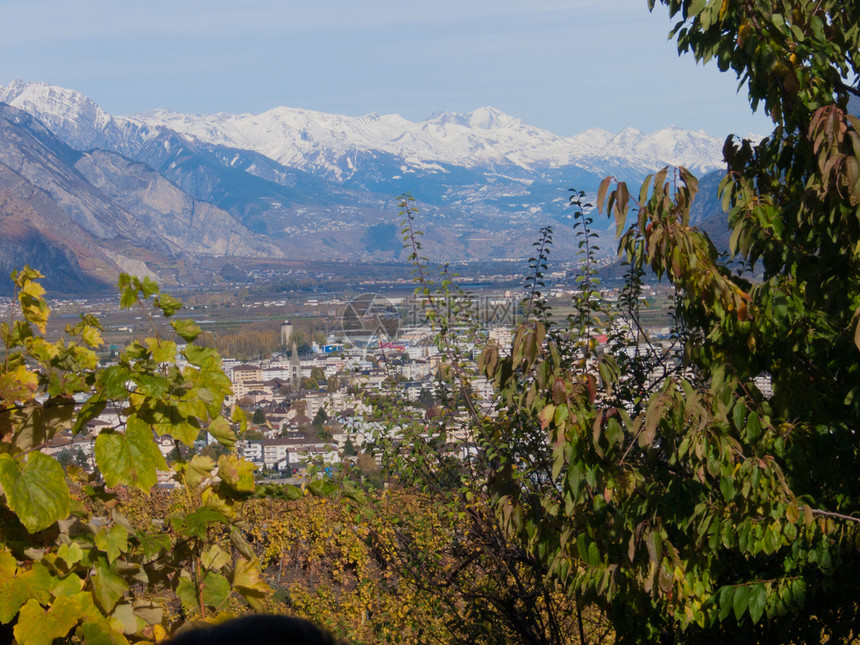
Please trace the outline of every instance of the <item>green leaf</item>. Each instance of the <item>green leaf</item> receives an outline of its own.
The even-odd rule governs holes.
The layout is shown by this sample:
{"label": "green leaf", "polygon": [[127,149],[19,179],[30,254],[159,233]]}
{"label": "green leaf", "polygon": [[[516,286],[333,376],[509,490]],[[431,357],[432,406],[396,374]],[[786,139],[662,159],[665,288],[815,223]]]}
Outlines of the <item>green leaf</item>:
{"label": "green leaf", "polygon": [[[199,435],[200,427],[198,419],[191,417],[184,417],[173,405],[162,402],[157,402],[149,415],[149,426],[160,436],[168,435],[180,441],[189,446],[193,446],[194,442]],[[134,422],[135,416],[129,417],[129,423]]]}
{"label": "green leaf", "polygon": [[132,374],[128,367],[121,365],[115,365],[106,368],[99,373],[96,380],[97,391],[104,397],[108,399],[124,399],[128,394],[126,384],[130,379]]}
{"label": "green leaf", "polygon": [[53,597],[68,596],[74,595],[82,590],[85,581],[74,572],[61,578],[53,578],[51,593]]}
{"label": "green leaf", "polygon": [[130,309],[137,301],[137,290],[129,284],[123,284],[121,275],[119,286],[121,290],[120,305],[121,309]]}
{"label": "green leaf", "polygon": [[128,548],[128,532],[123,526],[117,525],[113,525],[109,530],[105,529],[100,530],[95,537],[95,543],[97,548],[103,551],[107,554],[109,562],[112,562],[118,558],[121,553],[125,553]]}
{"label": "green leaf", "polygon": [[155,602],[144,599],[139,599],[135,601],[133,606],[134,614],[143,620],[146,624],[151,625],[160,624],[164,616],[164,609]]}
{"label": "green leaf", "polygon": [[736,620],[740,621],[746,610],[747,610],[750,592],[750,587],[746,586],[736,587],[732,598],[732,602],[734,613]]}
{"label": "green leaf", "polygon": [[80,434],[89,422],[99,416],[106,407],[106,401],[96,401],[94,396],[82,406],[78,414],[72,429],[73,434]]}
{"label": "green leaf", "polygon": [[[33,402],[20,406],[16,409],[0,414],[0,431],[4,434],[11,431],[13,434],[12,443],[23,451],[28,451],[39,446],[52,438],[59,432],[72,426],[75,405],[73,399],[61,396],[49,398],[43,405]],[[6,421],[11,425],[8,429],[4,428]]]}
{"label": "green leaf", "polygon": [[754,624],[758,623],[764,611],[766,605],[767,593],[764,584],[758,583],[752,587],[749,599],[749,613],[753,623]]}
{"label": "green leaf", "polygon": [[796,605],[798,607],[803,607],[805,600],[807,587],[806,582],[802,579],[795,579],[791,584],[791,594],[792,600]]}
{"label": "green leaf", "polygon": [[762,433],[761,423],[757,414],[755,413],[751,413],[747,419],[747,434],[750,442],[754,442],[758,440]]}
{"label": "green leaf", "polygon": [[320,497],[327,497],[337,490],[337,485],[329,479],[317,479],[308,483],[307,487],[312,495]]}
{"label": "green leaf", "polygon": [[230,422],[239,424],[239,432],[245,432],[247,428],[247,418],[245,413],[243,409],[237,405],[234,404],[231,409]]}
{"label": "green leaf", "polygon": [[256,557],[255,553],[253,549],[243,533],[237,526],[231,526],[230,533],[230,539],[232,544],[241,555],[250,560]]}
{"label": "green leaf", "polygon": [[83,556],[83,551],[77,541],[61,545],[57,551],[57,556],[60,558],[70,567],[79,562],[80,562]]}
{"label": "green leaf", "polygon": [[81,592],[71,596],[61,596],[55,599],[52,605],[46,610],[33,598],[22,607],[14,631],[15,637],[20,645],[50,645],[55,638],[65,638],[78,623],[103,620],[93,602],[92,596],[87,592]]}
{"label": "green leaf", "polygon": [[184,351],[186,358],[190,364],[199,367],[220,367],[220,358],[215,350],[211,348],[205,348],[194,345],[188,345]]}
{"label": "green leaf", "polygon": [[80,626],[80,631],[83,641],[87,645],[118,645],[127,643],[127,641],[111,629],[107,623],[99,621],[95,622],[89,621]]}
{"label": "green leaf", "polygon": [[608,420],[605,435],[608,444],[608,448],[612,448],[614,445],[623,443],[624,437],[624,433],[622,428],[617,419],[613,417]]}
{"label": "green leaf", "polygon": [[129,586],[125,579],[121,576],[109,565],[105,559],[100,557],[96,562],[94,569],[95,573],[91,576],[94,598],[99,605],[105,612],[110,613]]}
{"label": "green leaf", "polygon": [[186,611],[192,612],[198,609],[198,598],[197,589],[195,585],[188,574],[184,574],[180,578],[177,586],[176,593]]}
{"label": "green leaf", "polygon": [[187,342],[193,342],[202,332],[202,330],[194,321],[187,319],[172,320],[170,323],[176,334]]}
{"label": "green leaf", "polygon": [[213,571],[220,570],[231,562],[230,554],[225,551],[215,544],[211,544],[201,555],[201,564],[206,570]]}
{"label": "green leaf", "polygon": [[765,553],[770,554],[774,553],[780,547],[780,538],[779,533],[773,530],[772,527],[766,527],[763,537],[763,549]]}
{"label": "green leaf", "polygon": [[63,469],[55,459],[40,452],[30,452],[22,468],[16,460],[7,454],[0,455],[0,484],[3,488],[9,507],[18,517],[27,530],[33,533],[46,528],[58,520],[68,516],[70,509],[70,496]]}
{"label": "green leaf", "polygon": [[172,317],[175,313],[181,309],[182,305],[181,301],[168,294],[164,293],[153,301],[154,306],[161,309],[163,314],[167,318]]}
{"label": "green leaf", "polygon": [[289,500],[294,500],[302,498],[304,494],[300,488],[291,484],[284,484],[282,491],[285,498]]}
{"label": "green leaf", "polygon": [[719,621],[725,620],[732,611],[732,595],[733,588],[728,586],[720,589],[718,598],[719,606],[719,610],[718,617]]}
{"label": "green leaf", "polygon": [[161,375],[145,373],[134,373],[132,377],[137,387],[136,392],[142,394],[158,399],[163,398],[169,391],[171,387],[170,381]]}
{"label": "green leaf", "polygon": [[692,18],[698,16],[702,11],[707,3],[707,0],[691,0],[688,8],[686,13],[686,17]]}
{"label": "green leaf", "polygon": [[128,603],[124,603],[116,606],[111,616],[114,621],[118,621],[122,627],[123,634],[135,634],[138,630],[138,619],[136,616],[132,605]]}
{"label": "green leaf", "polygon": [[112,487],[123,484],[135,487],[145,492],[152,488],[157,482],[156,470],[167,470],[167,465],[153,438],[152,430],[140,421],[135,424],[130,417],[125,434],[104,431],[98,435],[95,445],[95,458],[108,486]]}
{"label": "green leaf", "polygon": [[734,483],[732,477],[722,477],[720,480],[720,489],[723,496],[726,501],[730,501],[734,496]]}
{"label": "green leaf", "polygon": [[100,329],[94,326],[85,325],[81,331],[81,339],[89,348],[96,348],[102,345],[104,341]]}
{"label": "green leaf", "polygon": [[177,347],[174,342],[152,338],[147,338],[145,341],[151,352],[153,360],[162,363],[170,363],[175,361],[177,353]]}
{"label": "green leaf", "polygon": [[144,557],[148,559],[154,558],[171,549],[172,543],[169,535],[160,534],[136,533],[137,538],[143,551]]}
{"label": "green leaf", "polygon": [[204,507],[184,517],[184,522],[187,533],[192,537],[205,538],[210,524],[215,523],[228,523],[228,518],[220,512],[212,508]]}
{"label": "green leaf", "polygon": [[29,451],[44,443],[47,439],[45,426],[42,420],[41,406],[34,402],[29,402],[17,407],[13,407],[0,413],[0,432],[4,435],[11,435],[11,443],[22,451]]}
{"label": "green leaf", "polygon": [[746,416],[746,403],[743,399],[739,399],[733,409],[733,424],[738,430],[742,430],[744,427],[744,420]]}
{"label": "green leaf", "polygon": [[226,419],[219,415],[209,424],[207,431],[222,445],[228,448],[232,449],[236,441],[236,434]]}
{"label": "green leaf", "polygon": [[222,575],[215,572],[209,571],[204,578],[202,586],[202,595],[204,605],[211,607],[215,609],[220,609],[231,592],[231,586],[229,581]]}
{"label": "green leaf", "polygon": [[660,534],[656,531],[650,531],[646,538],[646,547],[648,551],[650,561],[654,564],[659,566],[662,559],[662,539]]}
{"label": "green leaf", "polygon": [[341,491],[345,498],[351,499],[361,504],[366,504],[366,497],[363,490],[349,480],[345,480],[342,484]]}
{"label": "green leaf", "polygon": [[147,276],[145,276],[142,282],[137,278],[133,279],[138,282],[139,286],[144,298],[147,299],[156,294],[159,293],[159,287],[157,283]]}

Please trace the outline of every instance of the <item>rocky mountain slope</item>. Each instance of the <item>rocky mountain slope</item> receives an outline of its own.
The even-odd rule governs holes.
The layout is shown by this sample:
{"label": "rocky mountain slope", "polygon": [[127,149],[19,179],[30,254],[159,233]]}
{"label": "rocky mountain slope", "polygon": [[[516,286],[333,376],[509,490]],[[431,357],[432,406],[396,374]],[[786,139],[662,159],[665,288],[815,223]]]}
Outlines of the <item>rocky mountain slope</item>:
{"label": "rocky mountain slope", "polygon": [[[630,128],[616,135],[595,128],[567,138],[528,125],[491,107],[465,114],[439,113],[422,122],[411,122],[397,115],[342,116],[282,107],[256,115],[188,115],[162,110],[130,116],[112,116],[78,92],[45,84],[16,81],[0,89],[5,128],[19,132],[0,145],[0,161],[49,201],[89,239],[88,247],[103,260],[102,274],[112,275],[123,262],[143,261],[147,270],[175,281],[191,280],[199,257],[216,256],[370,261],[403,259],[395,204],[397,195],[408,191],[419,199],[419,225],[424,229],[427,255],[440,260],[490,260],[528,256],[538,228],[549,223],[556,225],[556,258],[576,254],[567,205],[568,187],[592,191],[607,173],[634,183],[663,165],[685,165],[701,174],[720,166],[722,142],[705,134],[670,128],[648,135]],[[81,275],[92,275],[95,260],[84,261],[58,238],[52,242],[67,256],[78,259]]]}
{"label": "rocky mountain slope", "polygon": [[[120,270],[158,277],[167,283],[189,280],[196,256],[281,257],[280,249],[250,231],[226,212],[206,202],[195,200],[146,165],[131,161],[115,153],[99,150],[81,152],[66,145],[31,115],[7,105],[0,105],[0,193],[3,205],[0,222],[4,234],[0,240],[0,270],[6,272],[26,262],[50,276],[48,285],[62,288],[61,274],[82,288],[96,288],[115,281]],[[177,263],[188,266],[186,270],[176,270]]]}

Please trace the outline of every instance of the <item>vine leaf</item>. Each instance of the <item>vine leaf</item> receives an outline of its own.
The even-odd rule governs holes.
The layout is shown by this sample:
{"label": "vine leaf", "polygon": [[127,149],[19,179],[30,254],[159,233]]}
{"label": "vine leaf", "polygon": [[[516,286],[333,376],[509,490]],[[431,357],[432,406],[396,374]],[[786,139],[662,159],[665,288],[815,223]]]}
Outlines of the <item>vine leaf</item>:
{"label": "vine leaf", "polygon": [[23,401],[30,400],[35,394],[38,384],[38,378],[37,374],[29,370],[23,365],[18,365],[15,369],[6,371],[0,375],[0,400],[10,402],[18,400]]}
{"label": "vine leaf", "polygon": [[21,608],[14,631],[15,638],[22,645],[50,645],[55,638],[64,638],[79,620],[77,612],[71,611],[72,607],[60,597],[47,611],[36,600],[31,599]]}
{"label": "vine leaf", "polygon": [[236,563],[233,578],[233,586],[244,596],[246,600],[257,612],[263,608],[263,599],[272,591],[261,576],[259,559],[255,558],[251,560],[247,560],[243,558],[239,558]]}
{"label": "vine leaf", "polygon": [[69,633],[81,620],[85,622],[103,620],[93,602],[92,596],[86,591],[70,596],[59,596],[46,611],[37,600],[31,599],[21,609],[14,631],[14,635],[19,645],[51,645],[54,639],[66,637]]}
{"label": "vine leaf", "polygon": [[6,496],[9,507],[18,517],[27,530],[32,533],[45,529],[58,520],[67,517],[70,511],[70,496],[63,469],[55,459],[39,452],[31,452],[21,468],[17,460],[7,454],[0,455],[0,481]]}
{"label": "vine leaf", "polygon": [[192,320],[186,319],[180,319],[178,320],[174,320],[170,323],[174,330],[181,338],[187,342],[191,342],[197,338],[203,331]]}
{"label": "vine leaf", "polygon": [[222,445],[226,446],[227,448],[232,449],[236,440],[236,436],[228,421],[224,417],[219,415],[210,423],[207,429],[210,434]]}
{"label": "vine leaf", "polygon": [[128,532],[122,525],[115,525],[108,530],[101,530],[95,536],[95,543],[97,548],[105,552],[108,557],[108,561],[112,562],[118,558],[120,554],[128,551]]}
{"label": "vine leaf", "polygon": [[123,484],[135,487],[145,492],[157,483],[157,470],[167,470],[167,465],[162,454],[152,439],[152,430],[142,422],[134,423],[130,418],[126,433],[103,432],[96,438],[95,449],[96,461],[104,476],[106,484],[111,487]]}
{"label": "vine leaf", "polygon": [[253,463],[239,458],[232,455],[223,455],[218,459],[219,475],[225,484],[237,491],[242,492],[253,492],[255,487],[254,473],[256,469]]}
{"label": "vine leaf", "polygon": [[183,572],[176,589],[176,593],[180,600],[185,611],[194,611],[197,607],[197,589],[189,574]]}
{"label": "vine leaf", "polygon": [[92,576],[93,593],[98,604],[107,612],[111,612],[129,586],[125,579],[118,574],[109,566],[104,558],[99,558],[95,566],[95,575]]}
{"label": "vine leaf", "polygon": [[39,563],[35,563],[30,570],[22,572],[17,568],[17,563],[11,553],[7,551],[0,554],[0,623],[9,623],[15,616],[28,599],[34,599],[41,603],[49,603],[51,596],[52,578],[47,568]]}
{"label": "vine leaf", "polygon": [[213,571],[209,571],[203,579],[202,588],[202,597],[204,605],[217,609],[221,607],[231,592],[230,582],[222,575]]}
{"label": "vine leaf", "polygon": [[209,457],[202,455],[195,455],[190,461],[184,464],[179,464],[176,469],[184,479],[187,487],[194,490],[210,477],[216,463]]}

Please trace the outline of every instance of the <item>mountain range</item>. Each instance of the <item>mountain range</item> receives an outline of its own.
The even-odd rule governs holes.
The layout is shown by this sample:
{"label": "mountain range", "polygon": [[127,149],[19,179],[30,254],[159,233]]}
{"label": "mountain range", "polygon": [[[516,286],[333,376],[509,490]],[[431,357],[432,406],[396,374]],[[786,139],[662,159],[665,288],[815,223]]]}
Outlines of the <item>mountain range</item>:
{"label": "mountain range", "polygon": [[437,260],[485,260],[527,257],[539,227],[552,223],[557,228],[555,252],[558,257],[574,257],[576,247],[566,203],[569,187],[593,192],[606,174],[634,183],[664,165],[683,165],[702,175],[722,166],[722,142],[706,134],[669,128],[648,135],[630,128],[616,135],[592,128],[571,137],[559,137],[487,106],[466,114],[440,113],[415,123],[396,115],[345,116],[281,107],[259,114],[191,115],[159,110],[128,116],[112,116],[81,93],[43,83],[15,81],[0,90],[0,271],[7,272],[26,261],[46,273],[48,285],[63,292],[87,291],[114,282],[120,270],[153,276],[169,286],[223,281],[221,267],[246,262],[286,262],[291,260],[398,261],[406,257],[399,236],[396,196],[408,191],[418,199],[418,226],[425,231],[424,254]]}

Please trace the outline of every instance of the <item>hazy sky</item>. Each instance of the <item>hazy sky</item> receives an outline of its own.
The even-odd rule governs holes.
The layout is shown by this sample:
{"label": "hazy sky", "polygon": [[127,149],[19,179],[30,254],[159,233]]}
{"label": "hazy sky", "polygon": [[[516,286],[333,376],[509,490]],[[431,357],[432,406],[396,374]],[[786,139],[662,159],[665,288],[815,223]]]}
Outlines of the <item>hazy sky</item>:
{"label": "hazy sky", "polygon": [[760,114],[753,116],[733,74],[721,74],[713,63],[703,67],[688,56],[679,59],[674,43],[666,40],[672,24],[664,7],[649,15],[646,0],[351,0],[0,0],[0,85],[15,79],[41,80],[81,91],[115,115],[162,107],[185,112],[259,112],[281,105],[354,115],[395,112],[417,121],[438,110],[465,112],[488,104],[537,126],[566,136],[593,126],[616,132],[630,125],[646,132],[672,125],[706,131],[716,136],[769,132],[768,120]]}

